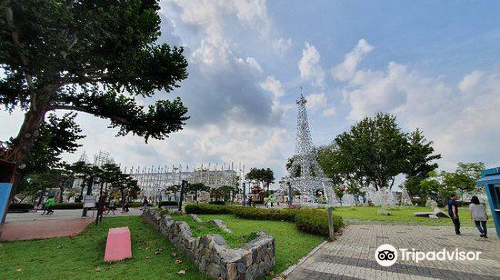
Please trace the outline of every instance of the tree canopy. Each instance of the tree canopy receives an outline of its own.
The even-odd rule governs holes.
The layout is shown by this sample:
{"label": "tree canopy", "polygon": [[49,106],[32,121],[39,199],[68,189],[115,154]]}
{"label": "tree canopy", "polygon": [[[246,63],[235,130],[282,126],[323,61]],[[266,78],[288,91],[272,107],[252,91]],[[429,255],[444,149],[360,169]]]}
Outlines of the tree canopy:
{"label": "tree canopy", "polygon": [[259,182],[264,183],[267,187],[268,191],[269,189],[269,185],[273,183],[274,183],[275,178],[274,177],[274,171],[269,168],[260,168],[262,169],[256,168],[251,168],[251,169],[246,175],[246,179],[249,180],[255,180]]}
{"label": "tree canopy", "polygon": [[[147,99],[158,93],[165,94],[180,86],[179,82],[187,78],[187,62],[183,54],[183,48],[157,42],[160,34],[159,0],[126,0],[122,1],[90,0],[69,1],[65,0],[7,0],[0,2],[0,85],[0,102],[9,112],[18,109],[25,111],[25,117],[17,136],[13,139],[10,148],[16,150],[16,163],[20,166],[26,162],[40,133],[47,113],[56,110],[64,110],[84,112],[110,121],[110,127],[117,128],[120,136],[130,133],[143,137],[147,142],[150,138],[163,139],[173,132],[181,130],[187,119],[187,110],[179,98],[169,99],[159,98],[151,105],[143,106]],[[15,180],[13,194],[19,182]]]}
{"label": "tree canopy", "polygon": [[374,118],[365,118],[351,127],[349,131],[343,132],[335,138],[332,144],[319,149],[318,162],[327,176],[331,178],[335,184],[346,184],[353,188],[353,184],[357,184],[358,188],[372,185],[377,189],[384,187],[392,188],[396,176],[400,174],[407,174],[407,176],[423,176],[438,167],[433,161],[441,156],[433,154],[432,142],[427,142],[419,129],[409,134],[402,131],[397,124],[396,117],[389,114],[378,113]]}

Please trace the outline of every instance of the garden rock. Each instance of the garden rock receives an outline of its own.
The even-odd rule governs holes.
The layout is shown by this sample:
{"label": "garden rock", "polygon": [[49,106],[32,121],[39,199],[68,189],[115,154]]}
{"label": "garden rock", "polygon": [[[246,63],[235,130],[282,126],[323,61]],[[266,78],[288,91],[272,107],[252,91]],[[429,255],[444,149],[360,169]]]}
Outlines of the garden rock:
{"label": "garden rock", "polygon": [[[274,238],[263,232],[257,232],[253,234],[258,237],[242,246],[244,247],[234,249],[229,247],[224,239],[220,235],[214,234],[205,235],[197,238],[193,237],[190,227],[184,222],[174,221],[171,216],[167,215],[162,217],[158,212],[150,210],[143,211],[143,219],[157,229],[162,235],[166,237],[177,247],[185,252],[190,258],[194,260],[199,269],[207,274],[214,279],[218,279],[239,280],[239,279],[252,280],[256,279],[263,275],[267,272],[271,271],[274,266],[275,247]],[[221,220],[214,220],[214,224],[226,226]]]}
{"label": "garden rock", "polygon": [[222,220],[218,219],[212,219],[214,220],[210,220],[209,223],[213,223],[214,224],[224,231],[224,232],[231,233],[232,233],[232,232]]}

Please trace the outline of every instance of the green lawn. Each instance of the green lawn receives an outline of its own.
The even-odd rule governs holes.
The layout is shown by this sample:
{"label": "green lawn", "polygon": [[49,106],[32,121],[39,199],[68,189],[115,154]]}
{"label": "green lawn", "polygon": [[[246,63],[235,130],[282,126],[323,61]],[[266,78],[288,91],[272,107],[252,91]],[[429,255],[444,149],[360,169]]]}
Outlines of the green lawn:
{"label": "green lawn", "polygon": [[[203,221],[207,221],[211,219],[222,219],[233,232],[233,234],[239,237],[248,235],[255,231],[263,231],[275,238],[275,266],[274,270],[275,274],[279,274],[291,265],[296,263],[299,259],[307,254],[318,245],[326,239],[322,237],[301,232],[297,230],[295,224],[289,222],[273,221],[250,220],[246,220],[238,218],[233,215],[198,215]],[[245,238],[236,238],[235,240],[240,241]]]}
{"label": "green lawn", "polygon": [[[452,220],[448,218],[431,219],[426,217],[418,217],[414,216],[413,212],[434,212],[428,208],[422,207],[414,207],[410,206],[389,208],[390,216],[382,216],[377,214],[380,207],[373,207],[359,206],[357,207],[337,207],[334,209],[334,213],[344,218],[344,221],[348,224],[378,223],[419,225],[438,226],[453,226]],[[470,214],[468,208],[459,208],[459,214],[461,221],[461,227],[475,227],[474,223],[470,220]],[[488,223],[488,227],[494,227],[493,221],[490,216]],[[448,211],[443,208],[441,210],[446,213]]]}
{"label": "green lawn", "polygon": [[[102,224],[97,227],[92,224],[81,234],[73,238],[66,237],[42,240],[6,242],[0,244],[0,279],[101,279],[195,279],[200,280],[209,278],[203,275],[189,259],[155,230],[143,222],[141,217],[115,217],[104,219]],[[108,228],[122,226],[129,226],[131,233],[133,258],[109,265],[103,261],[106,238]],[[183,269],[187,271],[185,275],[179,276],[177,272]],[[175,264],[175,260],[180,257],[184,261],[180,264]],[[156,249],[163,249],[160,254],[155,254]],[[178,257],[172,257],[171,252],[176,252]],[[94,271],[98,266],[101,272]]]}

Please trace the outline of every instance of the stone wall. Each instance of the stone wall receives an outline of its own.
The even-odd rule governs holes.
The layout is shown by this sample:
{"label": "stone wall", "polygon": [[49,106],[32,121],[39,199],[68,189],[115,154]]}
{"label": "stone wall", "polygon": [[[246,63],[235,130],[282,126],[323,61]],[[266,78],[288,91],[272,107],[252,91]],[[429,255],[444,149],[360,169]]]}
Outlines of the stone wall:
{"label": "stone wall", "polygon": [[183,221],[174,221],[171,216],[167,215],[161,216],[158,212],[150,210],[143,211],[143,217],[145,221],[155,227],[162,235],[166,237],[177,247],[185,252],[189,257],[195,261],[199,269],[215,279],[242,280],[253,280],[267,272],[272,270],[274,266],[274,261],[275,247],[274,238],[263,232],[257,232],[257,238],[239,248],[231,249],[220,235],[215,234],[207,235],[200,237],[193,237],[190,227]]}

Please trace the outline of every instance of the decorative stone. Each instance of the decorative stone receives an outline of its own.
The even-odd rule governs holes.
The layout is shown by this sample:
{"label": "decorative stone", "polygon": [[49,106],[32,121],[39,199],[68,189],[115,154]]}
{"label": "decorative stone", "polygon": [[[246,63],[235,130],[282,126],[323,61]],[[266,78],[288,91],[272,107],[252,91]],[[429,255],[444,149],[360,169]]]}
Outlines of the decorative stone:
{"label": "decorative stone", "polygon": [[185,252],[188,257],[192,258],[201,271],[205,272],[211,277],[215,279],[248,280],[254,280],[263,275],[266,271],[270,271],[274,266],[274,238],[262,232],[257,232],[257,238],[247,243],[241,248],[231,249],[220,235],[214,234],[207,235],[195,238],[192,234],[190,227],[184,222],[175,222],[169,214],[162,217],[157,212],[150,210],[143,211],[143,219],[157,229],[162,235],[166,237],[177,247]]}

